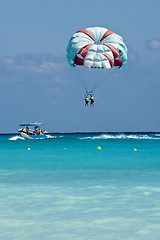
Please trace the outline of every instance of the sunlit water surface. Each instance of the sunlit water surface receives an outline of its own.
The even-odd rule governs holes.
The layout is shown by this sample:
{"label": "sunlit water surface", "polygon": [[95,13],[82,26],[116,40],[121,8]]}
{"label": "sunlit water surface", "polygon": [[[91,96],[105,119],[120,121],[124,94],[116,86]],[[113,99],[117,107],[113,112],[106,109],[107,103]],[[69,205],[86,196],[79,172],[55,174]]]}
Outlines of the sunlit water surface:
{"label": "sunlit water surface", "polygon": [[[25,140],[17,135],[0,135],[0,240],[7,240],[84,240],[88,239],[97,240],[120,240],[124,239],[131,240],[160,240],[160,133],[92,133],[80,134],[76,134],[51,134],[49,138],[44,140]],[[101,147],[100,151],[96,147]]]}

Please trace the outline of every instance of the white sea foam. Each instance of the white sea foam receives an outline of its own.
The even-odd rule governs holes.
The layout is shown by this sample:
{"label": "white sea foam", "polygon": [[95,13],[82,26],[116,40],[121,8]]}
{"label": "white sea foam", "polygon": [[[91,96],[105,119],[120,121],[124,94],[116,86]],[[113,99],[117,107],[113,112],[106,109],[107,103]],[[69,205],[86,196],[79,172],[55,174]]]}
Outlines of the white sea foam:
{"label": "white sea foam", "polygon": [[[8,139],[14,141],[17,140],[24,140],[26,139],[22,137],[17,135],[18,136],[15,136]],[[47,138],[53,138],[51,139],[56,138],[58,137],[55,136],[47,135]],[[35,138],[38,139],[45,139],[43,138]]]}
{"label": "white sea foam", "polygon": [[[160,138],[156,137],[148,136],[147,134],[143,135],[133,134],[128,135],[126,134],[118,134],[114,135],[110,134],[102,134],[98,136],[91,136],[80,138],[81,139],[160,139]],[[157,134],[156,136],[158,136]]]}
{"label": "white sea foam", "polygon": [[25,140],[26,139],[22,137],[17,135],[18,136],[15,136],[8,139],[13,141],[21,139],[21,140]]}
{"label": "white sea foam", "polygon": [[47,135],[47,138],[53,138],[53,136],[49,135]]}
{"label": "white sea foam", "polygon": [[47,135],[47,138],[56,138],[56,136]]}

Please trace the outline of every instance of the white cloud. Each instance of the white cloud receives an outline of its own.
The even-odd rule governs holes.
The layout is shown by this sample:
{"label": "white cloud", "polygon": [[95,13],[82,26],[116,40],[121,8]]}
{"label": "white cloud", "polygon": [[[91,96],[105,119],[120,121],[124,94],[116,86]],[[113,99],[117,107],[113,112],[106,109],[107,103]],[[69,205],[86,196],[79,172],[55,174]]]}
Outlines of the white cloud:
{"label": "white cloud", "polygon": [[63,70],[64,68],[64,63],[62,59],[53,57],[51,54],[20,54],[15,57],[1,57],[0,60],[0,72],[13,74],[25,74],[34,75],[45,74],[49,75],[55,72],[55,71],[58,72]]}
{"label": "white cloud", "polygon": [[147,47],[153,50],[157,50],[160,49],[160,39],[156,38],[154,38],[152,39],[147,41],[146,44]]}
{"label": "white cloud", "polygon": [[129,47],[128,56],[128,61],[133,62],[131,63],[136,62],[139,60],[139,55],[138,54],[134,49],[130,48]]}
{"label": "white cloud", "polygon": [[134,62],[136,62],[138,58],[137,54],[133,52],[129,52],[128,55],[128,59]]}

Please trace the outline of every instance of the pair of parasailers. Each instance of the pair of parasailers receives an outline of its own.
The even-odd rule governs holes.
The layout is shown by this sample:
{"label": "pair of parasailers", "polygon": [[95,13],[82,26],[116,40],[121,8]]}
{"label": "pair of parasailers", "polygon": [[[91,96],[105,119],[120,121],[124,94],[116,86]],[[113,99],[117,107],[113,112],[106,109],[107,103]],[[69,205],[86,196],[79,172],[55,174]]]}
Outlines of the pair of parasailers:
{"label": "pair of parasailers", "polygon": [[[92,94],[90,97],[90,107],[94,107],[94,100],[95,98]],[[88,106],[89,104],[89,97],[87,95],[85,98],[85,106]]]}

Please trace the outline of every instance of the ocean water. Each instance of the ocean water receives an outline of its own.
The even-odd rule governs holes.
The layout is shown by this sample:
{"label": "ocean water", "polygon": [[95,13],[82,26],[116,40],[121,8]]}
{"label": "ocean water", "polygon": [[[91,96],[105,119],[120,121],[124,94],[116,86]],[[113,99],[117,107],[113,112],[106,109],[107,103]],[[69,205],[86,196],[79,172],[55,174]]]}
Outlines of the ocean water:
{"label": "ocean water", "polygon": [[[0,240],[6,240],[101,240],[160,240],[160,133],[84,133],[60,134],[56,134],[51,134],[48,139],[40,140],[25,140],[17,135],[0,135]],[[100,151],[96,148],[101,147]]]}

